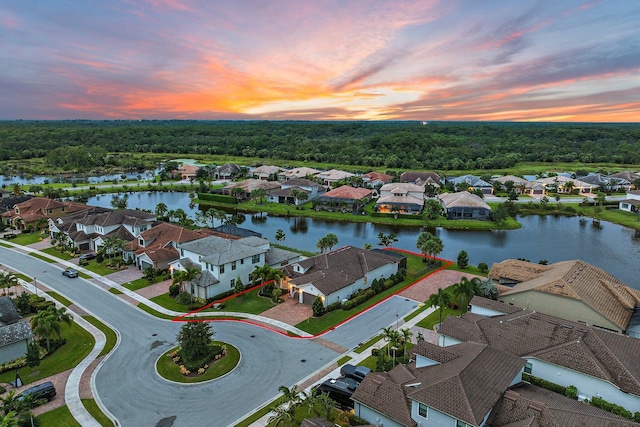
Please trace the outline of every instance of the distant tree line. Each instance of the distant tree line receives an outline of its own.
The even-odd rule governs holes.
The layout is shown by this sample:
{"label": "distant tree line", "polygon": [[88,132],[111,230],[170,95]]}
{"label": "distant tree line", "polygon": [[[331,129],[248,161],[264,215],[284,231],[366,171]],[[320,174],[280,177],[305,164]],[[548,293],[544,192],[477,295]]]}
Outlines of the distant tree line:
{"label": "distant tree line", "polygon": [[[164,153],[228,155],[269,159],[288,161],[293,165],[308,161],[349,164],[370,167],[439,170],[501,169],[512,167],[520,162],[563,162],[640,164],[640,124],[532,123],[450,122],[431,122],[426,125],[416,122],[401,122],[227,121],[177,121],[0,121],[0,160],[40,158],[57,167],[88,168],[121,161],[115,153]],[[139,164],[126,164],[133,169]]]}

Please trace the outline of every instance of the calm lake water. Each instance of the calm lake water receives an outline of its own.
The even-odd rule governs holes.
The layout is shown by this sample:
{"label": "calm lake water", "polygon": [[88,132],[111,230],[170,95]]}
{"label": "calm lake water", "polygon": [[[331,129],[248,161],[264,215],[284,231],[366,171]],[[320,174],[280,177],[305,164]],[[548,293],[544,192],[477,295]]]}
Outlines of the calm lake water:
{"label": "calm lake water", "polygon": [[[635,231],[615,224],[603,222],[600,228],[593,227],[590,220],[581,223],[577,217],[534,216],[517,218],[523,227],[516,230],[488,231],[465,231],[438,229],[430,230],[442,239],[445,248],[439,257],[455,261],[460,250],[467,250],[472,265],[484,262],[489,265],[510,258],[524,258],[534,262],[545,259],[551,263],[565,260],[580,259],[599,267],[636,289],[640,289],[640,238],[635,238]],[[350,245],[361,247],[367,243],[377,246],[379,232],[397,234],[399,240],[392,246],[416,252],[416,240],[422,229],[409,227],[394,227],[365,223],[333,222],[307,218],[296,218],[272,217],[247,214],[241,226],[262,233],[263,237],[275,242],[275,230],[282,229],[287,237],[282,244],[290,247],[313,251],[317,250],[315,245],[320,238],[330,232],[338,236],[339,246]],[[162,201],[172,210],[181,208],[193,218],[198,208],[189,208],[190,199],[186,193],[168,193],[152,192],[129,194],[128,208],[153,209]],[[112,195],[102,195],[90,198],[88,204],[97,206],[110,207]]]}
{"label": "calm lake water", "polygon": [[149,179],[159,173],[159,169],[152,171],[108,175],[92,176],[9,176],[0,175],[0,186],[9,187],[17,183],[21,185],[40,185],[46,182],[51,183],[72,183],[74,182],[79,183],[83,182],[90,183],[95,183],[112,181],[117,180],[121,181],[128,180]]}

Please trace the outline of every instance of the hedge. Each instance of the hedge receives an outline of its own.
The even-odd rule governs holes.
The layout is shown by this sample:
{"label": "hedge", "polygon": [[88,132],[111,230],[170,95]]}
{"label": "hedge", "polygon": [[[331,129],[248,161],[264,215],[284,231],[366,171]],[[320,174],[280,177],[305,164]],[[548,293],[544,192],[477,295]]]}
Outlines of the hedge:
{"label": "hedge", "polygon": [[236,197],[232,196],[223,195],[207,193],[198,193],[197,196],[200,201],[208,201],[229,204],[238,204]]}
{"label": "hedge", "polygon": [[524,372],[522,378],[524,382],[525,381],[537,386],[543,387],[544,388],[558,393],[566,396],[566,387],[562,386],[540,378],[531,375]]}
{"label": "hedge", "polygon": [[602,398],[596,397],[591,398],[591,405],[604,410],[620,416],[629,419],[633,419],[634,417],[632,413],[623,407],[619,405],[612,403],[608,402]]}

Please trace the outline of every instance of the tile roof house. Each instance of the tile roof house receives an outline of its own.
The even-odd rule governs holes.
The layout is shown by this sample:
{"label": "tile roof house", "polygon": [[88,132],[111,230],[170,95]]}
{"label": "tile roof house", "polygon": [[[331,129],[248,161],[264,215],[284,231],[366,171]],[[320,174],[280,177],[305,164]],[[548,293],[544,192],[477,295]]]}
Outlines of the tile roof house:
{"label": "tile roof house", "polygon": [[195,178],[200,168],[199,166],[188,164],[182,164],[174,171],[174,175],[177,175],[182,180]]}
{"label": "tile roof house", "polygon": [[37,221],[44,221],[45,224],[49,219],[55,219],[73,212],[89,209],[87,205],[73,202],[61,201],[40,197],[34,197],[20,203],[15,204],[10,211],[2,213],[2,220],[4,224],[17,229],[25,229],[31,226],[35,228]]}
{"label": "tile roof house", "polygon": [[640,173],[636,172],[628,171],[622,171],[615,174],[610,175],[615,178],[621,178],[626,180],[632,183],[636,180],[640,178]]}
{"label": "tile roof house", "polygon": [[623,333],[640,336],[640,328],[630,327],[640,322],[640,291],[631,288],[603,270],[579,260],[563,261],[545,266],[518,260],[506,260],[492,266],[488,276],[499,285],[499,300],[511,304],[573,321],[580,322]]}
{"label": "tile roof house", "polygon": [[364,184],[371,188],[374,188],[388,183],[393,180],[393,176],[378,172],[373,171],[368,173],[361,176]]}
{"label": "tile roof house", "polygon": [[482,194],[489,195],[493,194],[493,185],[485,181],[480,178],[470,174],[457,177],[452,177],[446,178],[446,183],[450,183],[456,186],[465,186],[464,190],[471,192],[477,190],[481,190]]}
{"label": "tile roof house", "polygon": [[617,178],[610,175],[606,175],[598,173],[590,173],[590,174],[576,178],[581,182],[591,184],[596,189],[600,189],[603,191],[626,191],[630,190],[633,183],[623,178]]}
{"label": "tile roof house", "polygon": [[484,425],[493,408],[508,388],[521,380],[525,360],[500,350],[478,343],[467,342],[444,348],[421,340],[411,351],[413,361],[406,365],[398,365],[387,373],[375,372],[367,375],[352,396],[355,414],[371,423],[387,427],[442,426],[479,426]]}
{"label": "tile roof house", "polygon": [[55,221],[49,220],[51,238],[60,238],[60,232],[76,247],[83,251],[89,250],[96,251],[103,245],[106,238],[117,236],[127,242],[133,240],[144,231],[150,229],[156,220],[155,214],[138,210],[127,209],[117,210],[105,208],[86,206],[87,210],[63,217]]}
{"label": "tile roof house", "polygon": [[136,239],[129,242],[125,248],[123,256],[125,260],[131,260],[140,269],[151,267],[156,270],[163,270],[168,268],[169,263],[178,260],[181,256],[176,248],[178,244],[207,237],[209,233],[190,230],[184,227],[164,222],[162,222],[143,232]]}
{"label": "tile roof house", "polygon": [[526,383],[519,383],[510,388],[495,405],[487,421],[487,425],[494,427],[564,427],[568,426],[593,427],[639,427],[639,424],[591,405],[586,404],[543,388]]}
{"label": "tile roof house", "polygon": [[278,175],[279,180],[284,181],[291,179],[300,178],[307,178],[312,177],[316,175],[322,171],[313,168],[305,167],[299,167],[288,170],[283,171],[280,173]]}
{"label": "tile roof house", "polygon": [[405,183],[412,183],[418,185],[424,186],[430,184],[439,187],[441,182],[441,178],[437,173],[433,172],[421,172],[409,171],[401,174],[400,178],[400,182]]}
{"label": "tile roof house", "polygon": [[28,322],[22,321],[11,298],[9,297],[0,297],[0,365],[24,356],[27,351],[27,343],[34,337],[30,326]]}
{"label": "tile roof house", "polygon": [[315,175],[315,178],[320,180],[325,186],[330,187],[335,183],[339,181],[348,179],[355,176],[355,174],[340,170],[332,169],[327,171],[323,171]]}
{"label": "tile roof house", "polygon": [[[640,408],[640,340],[592,326],[521,308],[514,312],[512,306],[478,297],[471,300],[472,311],[460,317],[447,317],[439,327],[440,344],[444,346],[471,341],[481,343],[523,358],[528,361],[524,372],[563,386],[576,385],[579,394],[588,398],[596,396],[628,408]],[[490,309],[498,313],[485,318],[475,307],[485,308],[488,301]]]}
{"label": "tile roof house", "polygon": [[437,196],[446,213],[448,219],[466,219],[487,220],[491,220],[491,208],[483,199],[476,195],[465,191],[454,193],[447,193]]}
{"label": "tile roof house", "polygon": [[619,209],[622,210],[633,213],[640,213],[640,190],[632,190],[627,192],[626,199],[619,202]]}
{"label": "tile roof house", "polygon": [[238,188],[243,190],[243,196],[239,197],[242,199],[248,198],[252,191],[259,189],[263,189],[267,192],[271,190],[278,189],[282,186],[278,181],[268,181],[260,179],[246,179],[246,180],[235,182],[228,185],[221,189],[222,193],[227,195],[231,195],[234,189]]}
{"label": "tile roof house", "polygon": [[369,202],[373,194],[372,190],[364,188],[357,188],[345,185],[327,192],[317,198],[318,204],[316,205],[321,205],[325,208],[332,209],[340,209],[342,204],[354,208],[357,203],[363,203],[365,204]]}
{"label": "tile roof house", "polygon": [[284,170],[283,168],[277,166],[263,165],[250,170],[250,174],[255,178],[263,180],[269,180],[270,177],[276,176]]}
{"label": "tile roof house", "polygon": [[228,163],[217,167],[212,170],[212,174],[214,179],[230,179],[240,174],[241,170],[240,166],[232,163]]}
{"label": "tile roof house", "polygon": [[375,211],[383,213],[388,213],[395,212],[405,214],[419,214],[424,209],[424,187],[415,184],[407,183],[391,183],[383,185],[380,189],[380,196],[376,202]]}
{"label": "tile roof house", "polygon": [[[267,201],[272,203],[293,204],[298,205],[310,200],[316,199],[319,195],[324,193],[324,187],[320,184],[314,181],[304,178],[293,178],[281,183],[281,188],[279,189],[270,190],[267,196]],[[292,194],[294,190],[301,192],[305,192],[307,195],[307,199],[303,200],[299,198],[294,198]]]}
{"label": "tile roof house", "polygon": [[526,179],[517,176],[511,175],[505,175],[507,176],[497,177],[490,180],[493,182],[499,182],[503,187],[508,182],[513,183],[514,189],[517,194],[523,194],[528,193],[532,185],[532,183]]}
{"label": "tile roof house", "polygon": [[[595,186],[589,183],[561,175],[537,179],[534,182],[544,185],[548,191],[552,191],[557,190],[558,193],[568,194],[577,190],[579,194],[585,193],[588,194],[593,192]],[[571,186],[567,184],[571,182]]]}
{"label": "tile roof house", "polygon": [[376,279],[387,278],[398,271],[398,267],[402,259],[377,251],[370,251],[350,246],[347,246],[296,262],[283,269],[288,278],[282,283],[282,287],[287,289],[292,296],[297,294],[299,303],[312,304],[318,296],[322,299],[325,306],[345,300],[359,289],[365,289],[371,286],[371,282]]}

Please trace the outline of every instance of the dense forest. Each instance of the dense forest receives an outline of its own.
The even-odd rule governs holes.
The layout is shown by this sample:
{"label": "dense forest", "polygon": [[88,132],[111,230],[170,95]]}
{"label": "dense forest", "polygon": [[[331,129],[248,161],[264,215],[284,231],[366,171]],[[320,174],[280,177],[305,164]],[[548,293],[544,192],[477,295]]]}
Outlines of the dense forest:
{"label": "dense forest", "polygon": [[228,155],[292,161],[292,164],[310,161],[393,168],[447,170],[464,169],[502,169],[512,167],[520,162],[562,162],[640,164],[640,124],[529,123],[453,122],[393,122],[219,121],[80,121],[0,121],[0,160],[43,158],[53,167],[87,169],[108,164],[110,156],[106,153],[164,153]]}

